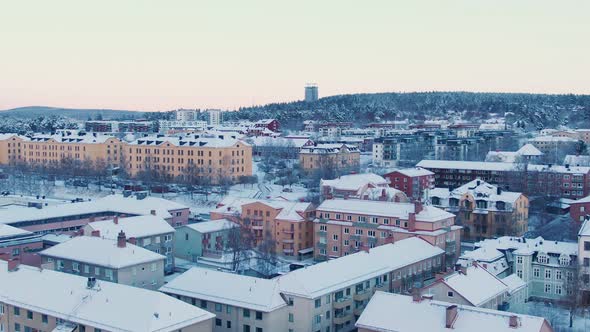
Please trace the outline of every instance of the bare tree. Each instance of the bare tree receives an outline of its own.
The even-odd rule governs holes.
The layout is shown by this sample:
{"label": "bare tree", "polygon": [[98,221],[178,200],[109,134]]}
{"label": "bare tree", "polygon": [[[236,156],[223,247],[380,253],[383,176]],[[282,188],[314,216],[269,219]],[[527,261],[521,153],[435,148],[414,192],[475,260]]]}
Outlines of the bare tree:
{"label": "bare tree", "polygon": [[257,260],[257,264],[258,272],[262,273],[265,276],[270,276],[274,273],[278,261],[277,256],[275,240],[273,234],[269,231],[265,232],[264,240],[258,245],[257,249],[258,253]]}
{"label": "bare tree", "polygon": [[229,229],[228,232],[227,246],[230,251],[231,249],[232,259],[232,263],[231,267],[232,271],[238,271],[243,268],[244,262],[250,261],[252,250],[254,246],[254,236],[249,227],[249,220],[245,219],[241,221],[240,227],[234,227]]}

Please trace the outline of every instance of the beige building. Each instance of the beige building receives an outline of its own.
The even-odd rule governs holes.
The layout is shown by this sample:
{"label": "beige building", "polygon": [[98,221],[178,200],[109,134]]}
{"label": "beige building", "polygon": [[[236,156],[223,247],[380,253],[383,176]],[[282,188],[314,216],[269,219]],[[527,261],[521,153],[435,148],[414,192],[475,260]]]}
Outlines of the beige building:
{"label": "beige building", "polygon": [[456,222],[463,227],[462,239],[466,241],[475,241],[502,236],[523,236],[528,229],[529,198],[520,192],[505,191],[499,187],[478,179],[469,182],[455,189],[443,188],[434,188],[428,192],[431,204],[457,215]]}
{"label": "beige building", "polygon": [[76,237],[40,252],[43,265],[61,272],[79,275],[122,284],[156,290],[164,284],[164,267],[166,257],[135,245],[126,242],[125,233],[119,233],[118,239],[115,241],[94,236],[84,236]]}
{"label": "beige building", "polygon": [[64,130],[57,134],[48,135],[38,134],[31,136],[21,136],[10,134],[0,135],[0,164],[15,164],[24,163],[28,165],[58,168],[63,167],[71,168],[75,166],[100,171],[106,170],[110,167],[123,167],[131,177],[141,176],[155,180],[173,180],[205,183],[238,182],[241,176],[252,176],[252,148],[249,144],[224,135],[202,137],[198,135],[174,136],[165,136],[161,135],[146,137],[127,143],[108,135]]}
{"label": "beige building", "polygon": [[218,332],[266,332],[282,331],[301,332],[330,331],[352,331],[356,321],[375,292],[379,290],[398,293],[408,290],[404,285],[421,283],[441,270],[444,251],[418,238],[411,238],[337,259],[296,270],[270,280],[199,268],[193,268],[165,285],[159,290],[191,304],[205,308],[217,315],[213,331]]}
{"label": "beige building", "polygon": [[40,331],[113,332],[118,331],[167,332],[211,332],[213,319],[215,315],[158,292],[49,270],[17,264],[17,261],[0,261],[0,331],[13,332]]}
{"label": "beige building", "polygon": [[316,145],[303,147],[300,151],[299,158],[301,167],[306,171],[311,172],[326,169],[344,171],[358,171],[360,166],[360,151],[357,147],[344,144],[318,144]]}

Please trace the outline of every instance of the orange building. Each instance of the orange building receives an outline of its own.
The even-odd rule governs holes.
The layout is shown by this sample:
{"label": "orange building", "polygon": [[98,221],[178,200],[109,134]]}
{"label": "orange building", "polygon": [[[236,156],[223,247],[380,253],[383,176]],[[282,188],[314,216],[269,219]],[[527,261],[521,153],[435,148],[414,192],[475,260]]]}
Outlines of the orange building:
{"label": "orange building", "polygon": [[233,198],[226,198],[219,204],[217,209],[211,212],[211,219],[215,220],[224,218],[232,220],[253,231],[257,246],[266,241],[274,241],[276,253],[288,256],[301,256],[313,253],[313,228],[314,210],[311,203],[297,202],[282,200],[264,200]]}

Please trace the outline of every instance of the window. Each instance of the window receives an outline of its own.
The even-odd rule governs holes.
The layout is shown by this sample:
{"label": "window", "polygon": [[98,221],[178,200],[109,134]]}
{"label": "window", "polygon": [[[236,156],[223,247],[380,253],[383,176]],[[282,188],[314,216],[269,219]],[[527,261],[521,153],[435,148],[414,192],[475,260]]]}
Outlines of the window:
{"label": "window", "polygon": [[151,271],[153,272],[157,271],[157,263],[152,263],[151,266]]}
{"label": "window", "polygon": [[523,262],[523,257],[519,256],[517,258],[517,262],[518,264],[522,264]]}
{"label": "window", "polygon": [[333,240],[337,241],[338,239],[338,235],[337,234],[333,234]]}
{"label": "window", "polygon": [[90,266],[88,265],[84,265],[84,272],[85,274],[89,274],[90,272]]}
{"label": "window", "polygon": [[590,251],[590,241],[584,241],[584,251]]}
{"label": "window", "polygon": [[96,275],[100,275],[100,268],[99,267],[95,267],[95,272],[94,270],[95,274]]}
{"label": "window", "polygon": [[218,318],[216,318],[215,321],[215,325],[218,326],[222,326],[222,320]]}
{"label": "window", "polygon": [[245,324],[243,326],[243,332],[250,332],[250,326]]}
{"label": "window", "polygon": [[230,305],[226,305],[226,312],[227,314],[231,314],[232,310],[232,307]]}
{"label": "window", "polygon": [[42,316],[42,323],[47,324],[48,322],[48,316],[44,314]]}
{"label": "window", "polygon": [[18,307],[14,307],[13,312],[15,317],[16,316],[20,316],[20,308]]}
{"label": "window", "polygon": [[555,294],[560,295],[562,295],[562,285],[556,285],[555,288]]}
{"label": "window", "polygon": [[263,313],[259,311],[256,311],[255,318],[257,320],[262,320],[263,318]]}
{"label": "window", "polygon": [[371,223],[376,223],[374,224],[378,223],[378,218],[376,217],[372,217],[371,221],[373,222]]}
{"label": "window", "polygon": [[545,269],[545,279],[551,279],[551,275],[552,273],[550,272],[553,272],[549,269]]}
{"label": "window", "polygon": [[344,228],[344,232],[345,234],[349,234],[350,233],[350,229],[348,228]]}
{"label": "window", "polygon": [[32,320],[33,318],[33,312],[29,310],[27,310],[27,319]]}
{"label": "window", "polygon": [[290,322],[294,322],[294,315],[293,313],[289,313],[288,316],[288,321]]}
{"label": "window", "polygon": [[263,332],[263,329],[259,327],[256,327],[256,332]]}
{"label": "window", "polygon": [[220,312],[222,312],[222,305],[219,303],[215,303],[215,311]]}
{"label": "window", "polygon": [[551,293],[551,284],[545,284],[544,291],[546,293]]}
{"label": "window", "polygon": [[226,323],[226,328],[231,329],[231,321],[228,320]]}
{"label": "window", "polygon": [[375,231],[371,230],[370,229],[367,233],[369,237],[375,237]]}
{"label": "window", "polygon": [[75,262],[73,262],[72,265],[72,270],[76,272],[79,272],[79,263]]}
{"label": "window", "polygon": [[388,218],[384,218],[383,220],[383,224],[388,225],[389,223],[389,219]]}
{"label": "window", "polygon": [[555,273],[555,279],[558,280],[562,280],[562,271],[560,270],[556,270]]}
{"label": "window", "polygon": [[293,306],[293,299],[294,298],[290,297],[288,299],[288,306]]}
{"label": "window", "polygon": [[454,293],[452,291],[448,291],[447,294],[448,297],[454,297]]}
{"label": "window", "polygon": [[207,304],[208,304],[206,300],[201,300],[200,303],[200,307],[204,309],[207,309]]}
{"label": "window", "polygon": [[14,330],[15,332],[19,332],[21,331],[21,327],[20,324],[16,323],[14,325]]}
{"label": "window", "polygon": [[338,252],[338,246],[333,246],[332,249],[333,252]]}
{"label": "window", "polygon": [[313,321],[314,324],[320,324],[321,322],[321,315],[315,315]]}
{"label": "window", "polygon": [[64,269],[64,262],[62,260],[58,260],[56,261],[57,265],[57,269],[60,270]]}
{"label": "window", "polygon": [[321,297],[320,299],[316,299],[315,302],[315,308],[317,308],[321,307]]}
{"label": "window", "polygon": [[105,269],[105,274],[106,278],[112,281],[114,279],[113,276],[113,271],[110,269]]}
{"label": "window", "polygon": [[534,268],[533,269],[533,275],[535,278],[539,278],[540,276],[540,268],[536,267]]}
{"label": "window", "polygon": [[248,309],[243,309],[243,317],[248,318],[250,317],[250,310]]}

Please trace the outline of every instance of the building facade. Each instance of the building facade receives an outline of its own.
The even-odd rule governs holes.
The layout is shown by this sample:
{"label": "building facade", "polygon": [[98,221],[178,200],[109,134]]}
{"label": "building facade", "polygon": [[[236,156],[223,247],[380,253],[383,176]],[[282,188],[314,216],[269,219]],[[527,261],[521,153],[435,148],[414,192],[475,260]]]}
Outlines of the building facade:
{"label": "building facade", "polygon": [[356,147],[346,145],[319,144],[318,145],[302,147],[299,156],[300,165],[304,171],[311,172],[327,169],[332,170],[350,172],[359,170],[360,164],[360,150]]}
{"label": "building facade", "polygon": [[434,173],[425,169],[416,167],[414,168],[401,169],[396,171],[385,174],[383,177],[387,179],[390,186],[403,192],[409,197],[415,199],[421,199],[425,197],[429,189],[434,189]]}

